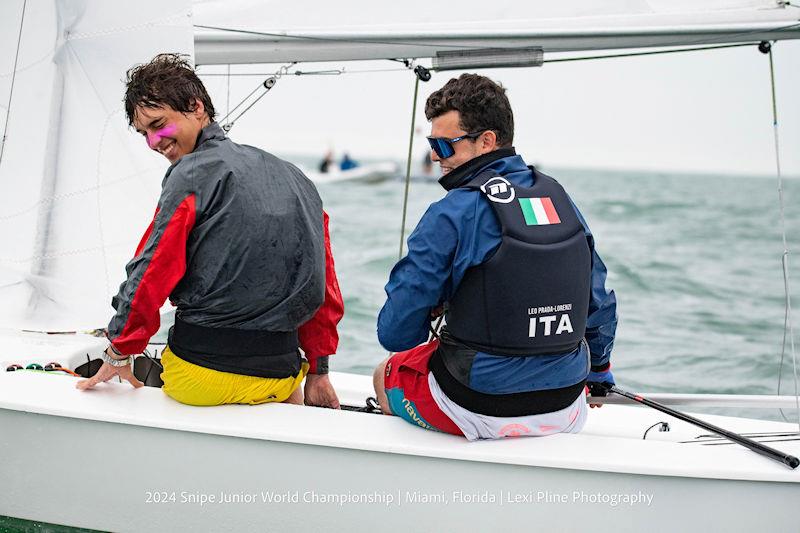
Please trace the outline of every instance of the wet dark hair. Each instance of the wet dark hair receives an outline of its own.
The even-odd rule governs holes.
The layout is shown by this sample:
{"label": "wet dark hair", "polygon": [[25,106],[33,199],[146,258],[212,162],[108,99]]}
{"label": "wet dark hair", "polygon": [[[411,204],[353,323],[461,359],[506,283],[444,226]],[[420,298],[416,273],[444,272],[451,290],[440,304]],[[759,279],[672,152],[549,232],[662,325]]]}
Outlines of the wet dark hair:
{"label": "wet dark hair", "polygon": [[499,147],[508,147],[513,143],[514,125],[513,113],[504,88],[490,79],[476,74],[463,74],[458,78],[450,79],[443,87],[430,95],[426,103],[425,112],[427,119],[431,120],[452,110],[458,111],[460,115],[460,127],[468,133],[491,130],[496,133]]}
{"label": "wet dark hair", "polygon": [[174,53],[157,54],[149,63],[136,66],[127,71],[126,90],[124,101],[125,109],[129,125],[133,124],[137,106],[150,107],[150,108],[167,106],[179,112],[186,113],[194,111],[196,98],[201,101],[210,120],[214,120],[216,114],[210,98],[203,84],[188,61],[188,56]]}

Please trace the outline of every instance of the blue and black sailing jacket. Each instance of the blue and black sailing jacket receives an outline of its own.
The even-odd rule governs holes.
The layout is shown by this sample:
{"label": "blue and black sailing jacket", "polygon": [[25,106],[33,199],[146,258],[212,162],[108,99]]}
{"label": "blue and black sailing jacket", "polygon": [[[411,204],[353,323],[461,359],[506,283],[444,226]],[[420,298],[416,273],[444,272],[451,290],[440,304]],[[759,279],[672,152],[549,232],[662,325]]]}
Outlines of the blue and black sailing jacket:
{"label": "blue and black sailing jacket", "polygon": [[[464,277],[494,256],[502,241],[501,225],[490,203],[479,190],[462,186],[480,174],[495,173],[517,187],[531,188],[534,184],[534,173],[511,148],[501,149],[468,162],[443,177],[440,182],[448,191],[445,197],[430,206],[408,239],[408,253],[393,269],[386,287],[387,300],[378,318],[378,337],[383,347],[395,352],[409,349],[427,340],[431,309],[451,301]],[[607,269],[594,248],[594,240],[583,217],[570,200],[570,204],[583,228],[591,257],[588,310],[585,327],[585,340],[565,353],[537,353],[534,357],[519,357],[525,354],[501,355],[459,345],[458,340],[444,335],[442,344],[458,351],[457,364],[448,366],[452,383],[440,383],[447,396],[471,410],[481,413],[480,400],[451,397],[461,385],[475,396],[490,394],[495,402],[500,394],[518,397],[522,393],[563,390],[574,400],[590,370],[601,371],[608,368],[617,322],[615,294],[605,287]],[[508,409],[484,413],[502,416],[534,413],[511,405]],[[433,357],[431,366],[441,365],[441,357]],[[441,373],[432,368],[439,382]],[[542,412],[559,407],[549,405]]]}

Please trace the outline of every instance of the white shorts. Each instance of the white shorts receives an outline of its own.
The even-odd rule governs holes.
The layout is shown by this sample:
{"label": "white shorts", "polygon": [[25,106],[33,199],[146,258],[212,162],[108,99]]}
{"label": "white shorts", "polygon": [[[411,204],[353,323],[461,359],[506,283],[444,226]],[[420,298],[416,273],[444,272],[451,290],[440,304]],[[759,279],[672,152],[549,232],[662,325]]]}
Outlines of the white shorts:
{"label": "white shorts", "polygon": [[535,436],[545,436],[557,433],[578,433],[585,425],[588,409],[585,392],[581,393],[572,404],[558,411],[533,415],[514,417],[498,417],[473,413],[456,404],[443,393],[431,371],[428,375],[428,382],[432,397],[438,406],[461,430],[466,438],[471,441],[482,439],[498,439],[512,437]]}

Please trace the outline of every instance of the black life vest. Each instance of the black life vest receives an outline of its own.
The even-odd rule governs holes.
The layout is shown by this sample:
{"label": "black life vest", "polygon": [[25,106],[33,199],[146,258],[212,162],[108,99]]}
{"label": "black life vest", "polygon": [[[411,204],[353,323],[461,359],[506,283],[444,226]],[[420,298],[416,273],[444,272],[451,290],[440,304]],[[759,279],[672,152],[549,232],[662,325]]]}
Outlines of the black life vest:
{"label": "black life vest", "polygon": [[448,333],[456,340],[472,349],[498,355],[529,355],[566,353],[574,350],[585,334],[591,283],[591,253],[584,229],[563,187],[555,180],[530,167],[534,175],[534,186],[529,188],[517,186],[492,171],[480,174],[459,187],[479,190],[490,204],[502,228],[502,242],[490,259],[468,270],[449,302],[446,318]]}

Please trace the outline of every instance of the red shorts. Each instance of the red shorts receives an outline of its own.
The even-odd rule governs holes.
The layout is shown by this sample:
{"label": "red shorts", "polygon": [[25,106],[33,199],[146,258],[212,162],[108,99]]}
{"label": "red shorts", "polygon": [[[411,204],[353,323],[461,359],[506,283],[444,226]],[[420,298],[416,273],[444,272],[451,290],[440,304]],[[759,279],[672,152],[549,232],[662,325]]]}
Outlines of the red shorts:
{"label": "red shorts", "polygon": [[424,428],[463,436],[462,432],[439,408],[431,394],[428,382],[429,366],[429,359],[438,347],[440,341],[436,339],[429,343],[423,344],[409,350],[397,353],[389,359],[386,365],[384,386],[390,408],[393,414],[402,418],[414,425]]}

